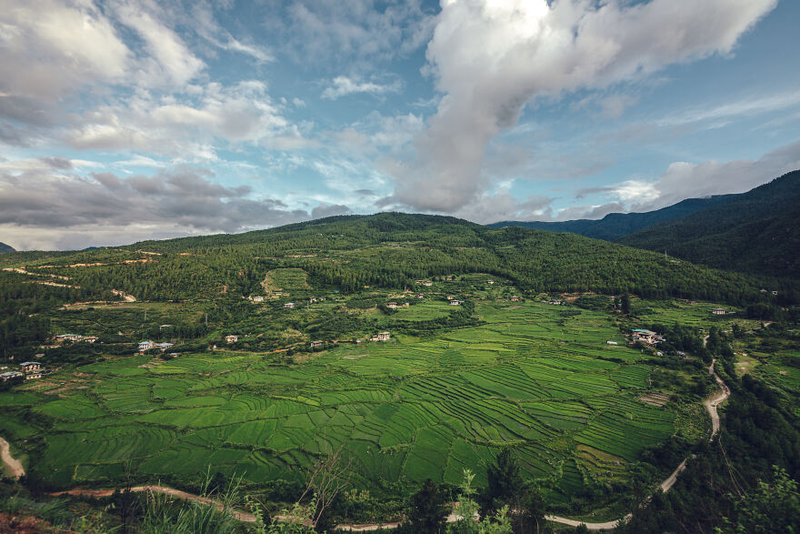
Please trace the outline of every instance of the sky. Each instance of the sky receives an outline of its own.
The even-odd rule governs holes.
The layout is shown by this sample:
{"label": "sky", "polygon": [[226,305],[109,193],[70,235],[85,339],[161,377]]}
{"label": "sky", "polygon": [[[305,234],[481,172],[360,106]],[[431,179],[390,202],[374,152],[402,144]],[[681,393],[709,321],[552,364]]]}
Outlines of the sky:
{"label": "sky", "polygon": [[431,1],[281,0],[3,0],[0,12],[0,241],[19,249],[74,249],[188,235],[241,232],[334,215],[396,211],[447,214],[478,222],[599,218],[609,213],[657,209],[691,197],[744,192],[800,166],[800,2],[793,0],[452,0]]}

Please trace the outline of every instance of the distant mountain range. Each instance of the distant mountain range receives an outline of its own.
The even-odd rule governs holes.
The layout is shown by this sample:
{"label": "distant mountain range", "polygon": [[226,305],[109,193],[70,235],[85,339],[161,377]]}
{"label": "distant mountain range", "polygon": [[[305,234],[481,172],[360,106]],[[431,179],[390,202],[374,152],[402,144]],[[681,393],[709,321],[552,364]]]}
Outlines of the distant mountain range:
{"label": "distant mountain range", "polygon": [[11,246],[4,243],[0,242],[0,253],[4,253],[15,252],[16,250],[12,247]]}
{"label": "distant mountain range", "polygon": [[504,221],[490,225],[494,227],[517,226],[563,232],[569,232],[659,252],[665,251],[672,256],[719,268],[777,276],[800,278],[800,171],[794,171],[743,194],[722,195],[701,199],[689,199],[668,207],[645,213],[611,214],[599,220],[576,220],[553,223]]}

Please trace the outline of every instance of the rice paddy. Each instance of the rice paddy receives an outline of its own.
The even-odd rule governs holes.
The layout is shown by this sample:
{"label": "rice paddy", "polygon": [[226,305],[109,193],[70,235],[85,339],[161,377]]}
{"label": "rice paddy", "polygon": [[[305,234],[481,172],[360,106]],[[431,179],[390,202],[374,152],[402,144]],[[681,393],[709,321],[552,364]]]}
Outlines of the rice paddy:
{"label": "rice paddy", "polygon": [[[63,388],[56,394],[26,392],[0,393],[0,404],[7,407],[0,422],[0,434],[11,440],[36,439],[37,459],[28,468],[60,487],[118,481],[126,469],[152,480],[195,476],[207,469],[240,475],[252,482],[299,479],[319,455],[341,448],[351,462],[356,484],[370,489],[386,483],[418,482],[430,477],[439,482],[458,484],[465,467],[480,474],[501,448],[511,447],[529,475],[546,481],[549,500],[556,502],[597,482],[625,479],[629,463],[637,461],[645,448],[659,444],[676,432],[676,416],[671,405],[660,406],[640,400],[648,392],[649,356],[626,346],[610,314],[534,303],[481,302],[475,307],[482,325],[457,328],[424,340],[404,335],[385,343],[341,344],[335,349],[314,354],[299,365],[280,355],[224,351],[190,354],[151,366],[151,356],[117,357],[70,371],[86,377],[79,388]],[[434,318],[445,303],[431,303],[400,311],[414,321],[428,309]],[[613,338],[621,344],[606,345]]]}

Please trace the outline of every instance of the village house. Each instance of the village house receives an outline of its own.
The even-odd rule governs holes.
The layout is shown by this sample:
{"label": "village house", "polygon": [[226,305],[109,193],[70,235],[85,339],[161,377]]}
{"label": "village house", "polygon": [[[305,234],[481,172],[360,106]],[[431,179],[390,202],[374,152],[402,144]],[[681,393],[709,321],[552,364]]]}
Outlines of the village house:
{"label": "village house", "polygon": [[460,306],[462,303],[462,301],[456,300],[452,300],[448,303],[452,306]]}
{"label": "village house", "polygon": [[606,342],[608,346],[609,345],[618,345],[618,343],[614,341],[609,340],[609,341]]}
{"label": "village house", "polygon": [[258,295],[256,296],[251,296],[250,299],[251,299],[253,303],[262,303],[265,299],[265,297],[263,296]]}
{"label": "village house", "polygon": [[286,308],[290,309],[295,307],[295,303],[291,302],[288,302],[283,304],[283,307]]}
{"label": "village house", "polygon": [[548,302],[552,305],[562,305],[562,300],[557,299],[553,299]]}
{"label": "village house", "polygon": [[86,342],[93,343],[97,340],[97,336],[86,336],[75,334],[61,334],[54,337],[55,343],[74,342]]}
{"label": "village house", "polygon": [[514,302],[518,302],[520,301],[520,297],[518,296],[511,296],[511,301]]}
{"label": "village house", "polygon": [[424,298],[424,294],[422,294],[420,293],[415,296],[419,299],[420,299]]}
{"label": "village house", "polygon": [[716,308],[712,310],[712,314],[717,315],[724,315],[727,313],[726,310],[720,308]]}
{"label": "village house", "polygon": [[445,279],[447,281],[451,281],[453,280],[453,276],[446,276]]}
{"label": "village house", "polygon": [[381,332],[370,338],[370,341],[377,342],[388,341],[390,338],[390,333],[388,332]]}
{"label": "village house", "polygon": [[430,281],[427,281],[423,282],[423,284],[425,287],[429,287],[432,286],[432,282]]}
{"label": "village house", "polygon": [[161,350],[161,352],[165,352],[168,349],[174,346],[174,344],[173,343],[165,342],[161,342],[163,343],[159,343],[155,344],[155,348],[157,348]]}
{"label": "village house", "polygon": [[455,295],[448,295],[447,298],[448,300],[452,300],[456,299]]}
{"label": "village house", "polygon": [[138,351],[140,352],[144,352],[148,350],[152,349],[155,347],[155,343],[152,341],[148,340],[146,341],[140,342],[138,345]]}
{"label": "village house", "polygon": [[398,306],[396,302],[388,302],[385,306],[389,309],[396,309]]}
{"label": "village house", "polygon": [[239,338],[238,337],[237,335],[227,335],[225,338],[226,343],[230,344],[233,343],[237,342]]}
{"label": "village house", "polygon": [[37,362],[24,362],[20,364],[20,366],[22,371],[24,372],[25,380],[36,379],[41,378],[42,372],[41,364]]}
{"label": "village house", "polygon": [[310,344],[311,348],[318,348],[323,346],[324,342],[320,340],[316,340],[318,341],[312,341]]}
{"label": "village house", "polygon": [[17,371],[10,371],[8,372],[0,373],[0,379],[4,382],[11,379],[16,378],[22,377],[25,375],[21,372]]}
{"label": "village house", "polygon": [[488,280],[488,282],[487,283],[491,285],[495,284],[494,283],[494,281],[492,280]]}
{"label": "village house", "polygon": [[645,344],[652,345],[662,342],[665,339],[660,335],[655,332],[649,330],[639,329],[633,329],[632,332],[632,343],[641,342]]}

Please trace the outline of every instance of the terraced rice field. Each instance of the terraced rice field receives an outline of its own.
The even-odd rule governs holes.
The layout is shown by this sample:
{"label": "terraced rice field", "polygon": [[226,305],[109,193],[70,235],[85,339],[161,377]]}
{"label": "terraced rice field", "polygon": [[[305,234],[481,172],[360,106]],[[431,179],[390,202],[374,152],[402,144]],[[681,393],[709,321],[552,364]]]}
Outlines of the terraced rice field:
{"label": "terraced rice field", "polygon": [[[359,346],[347,345],[314,355],[306,364],[286,364],[275,355],[219,352],[189,355],[154,366],[147,356],[122,357],[78,369],[90,377],[82,388],[53,393],[0,393],[0,405],[13,406],[0,420],[0,433],[9,440],[36,437],[41,444],[36,462],[29,467],[62,487],[119,480],[128,460],[136,472],[152,477],[192,477],[208,469],[239,474],[252,481],[299,478],[318,455],[343,446],[360,484],[373,488],[379,478],[388,482],[419,481],[431,477],[440,482],[457,483],[465,467],[482,474],[500,447],[511,447],[531,476],[547,479],[550,503],[595,481],[626,477],[627,464],[638,459],[644,448],[661,442],[674,433],[675,414],[666,407],[651,406],[638,399],[647,391],[650,368],[641,353],[622,345],[606,346],[606,339],[622,340],[607,314],[530,303],[520,306],[496,303],[477,305],[483,326],[456,329],[429,340],[409,338]],[[36,414],[34,426],[25,423],[31,413]]]}

